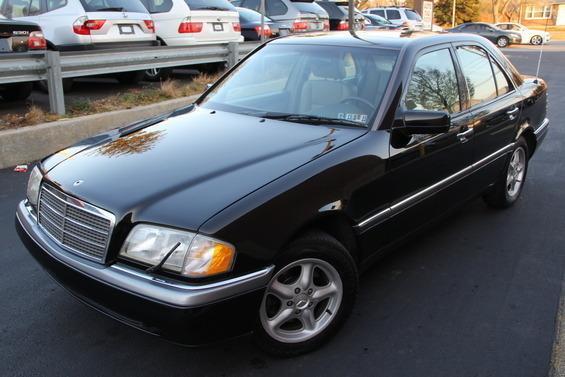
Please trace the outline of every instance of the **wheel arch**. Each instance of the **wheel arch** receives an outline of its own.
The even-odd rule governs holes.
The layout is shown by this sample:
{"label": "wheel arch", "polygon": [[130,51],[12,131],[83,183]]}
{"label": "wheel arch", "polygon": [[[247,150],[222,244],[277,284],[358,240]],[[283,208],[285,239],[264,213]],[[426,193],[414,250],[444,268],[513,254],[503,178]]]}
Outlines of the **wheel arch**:
{"label": "wheel arch", "polygon": [[526,122],[521,126],[516,138],[517,141],[522,136],[525,140],[528,146],[528,158],[530,158],[534,153],[536,149],[537,145],[537,140],[535,136],[534,130],[528,122]]}

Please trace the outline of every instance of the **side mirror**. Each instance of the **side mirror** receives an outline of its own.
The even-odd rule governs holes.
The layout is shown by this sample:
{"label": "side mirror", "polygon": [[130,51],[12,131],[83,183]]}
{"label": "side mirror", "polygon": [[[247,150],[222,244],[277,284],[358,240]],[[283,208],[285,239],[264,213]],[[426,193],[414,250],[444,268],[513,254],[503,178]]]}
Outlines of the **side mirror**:
{"label": "side mirror", "polygon": [[439,134],[448,132],[451,125],[450,115],[444,111],[406,111],[403,116],[404,126],[400,128],[410,135],[415,134]]}

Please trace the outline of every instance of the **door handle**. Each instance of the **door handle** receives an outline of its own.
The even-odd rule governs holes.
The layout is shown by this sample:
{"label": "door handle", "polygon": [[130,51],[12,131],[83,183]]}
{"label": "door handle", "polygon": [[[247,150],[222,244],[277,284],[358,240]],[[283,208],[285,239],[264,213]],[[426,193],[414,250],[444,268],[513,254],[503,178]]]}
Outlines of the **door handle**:
{"label": "door handle", "polygon": [[461,142],[464,143],[468,141],[470,136],[471,137],[474,133],[474,129],[473,128],[469,128],[464,131],[459,133],[456,135]]}
{"label": "door handle", "polygon": [[516,115],[519,111],[519,108],[517,107],[515,107],[511,110],[509,110],[505,113],[510,116],[509,117],[512,121],[515,117],[515,113]]}

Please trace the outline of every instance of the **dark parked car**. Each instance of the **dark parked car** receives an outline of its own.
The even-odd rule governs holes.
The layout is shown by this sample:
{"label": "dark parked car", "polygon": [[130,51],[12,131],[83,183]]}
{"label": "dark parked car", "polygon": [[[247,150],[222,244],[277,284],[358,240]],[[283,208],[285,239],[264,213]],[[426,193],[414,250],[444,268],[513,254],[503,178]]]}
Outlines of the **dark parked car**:
{"label": "dark parked car", "polygon": [[404,25],[395,24],[384,18],[375,14],[362,14],[368,22],[364,25],[366,30],[408,30],[408,27],[402,26]]}
{"label": "dark parked car", "polygon": [[466,33],[477,34],[489,40],[494,43],[499,47],[504,48],[511,44],[517,44],[521,43],[521,36],[519,33],[510,31],[503,30],[491,24],[485,23],[464,23],[454,28],[446,30],[449,32],[456,33]]}
{"label": "dark parked car", "polygon": [[427,224],[470,199],[482,195],[489,205],[503,209],[517,202],[525,182],[528,164],[547,132],[546,104],[547,88],[544,80],[520,75],[499,50],[478,36],[449,34],[389,38],[373,32],[336,32],[270,40],[229,71],[191,106],[94,137],[44,159],[31,172],[26,199],[17,208],[16,226],[23,243],[52,276],[81,300],[120,321],[179,342],[197,344],[252,331],[263,350],[289,356],[314,349],[334,335],[350,313],[357,295],[359,273],[405,238],[415,235]]}
{"label": "dark parked car", "polygon": [[[317,1],[317,4],[321,6],[329,15],[330,26],[330,30],[349,30],[348,1]],[[355,30],[363,30],[365,21],[363,15],[356,9],[355,16]]]}
{"label": "dark parked car", "polygon": [[[46,50],[46,41],[39,25],[30,22],[8,19],[0,14],[0,55],[4,55],[8,53]],[[4,84],[0,86],[0,95],[6,101],[15,101],[27,99],[32,91],[33,84],[29,82],[24,83]]]}
{"label": "dark parked car", "polygon": [[[263,34],[266,39],[273,37],[279,36],[279,28],[267,17],[264,18],[264,26],[263,33],[261,31],[261,14],[250,9],[237,7],[237,10],[239,14],[241,29],[241,33],[246,41],[257,41],[261,39],[261,34]],[[287,35],[290,32],[289,30],[283,35]]]}

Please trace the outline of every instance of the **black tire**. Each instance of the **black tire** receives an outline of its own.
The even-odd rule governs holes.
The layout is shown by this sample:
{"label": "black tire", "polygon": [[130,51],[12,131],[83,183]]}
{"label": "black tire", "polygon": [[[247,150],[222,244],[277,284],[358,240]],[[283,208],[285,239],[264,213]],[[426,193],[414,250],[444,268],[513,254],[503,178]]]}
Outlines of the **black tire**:
{"label": "black tire", "polygon": [[[510,207],[517,201],[520,196],[524,186],[527,175],[529,154],[528,145],[522,136],[516,143],[516,145],[506,164],[504,169],[496,182],[483,196],[484,201],[492,208],[502,209]],[[508,178],[511,162],[514,155],[518,149],[522,149],[525,157],[523,172],[523,177],[521,180],[519,188],[517,193],[513,195],[509,195],[508,182]]]}
{"label": "black tire", "polygon": [[497,39],[496,43],[498,47],[503,48],[508,47],[509,43],[509,39],[506,37],[502,36]]}
{"label": "black tire", "polygon": [[[74,82],[73,78],[66,78],[62,80],[63,90],[66,93],[71,91],[73,87],[74,83]],[[38,81],[37,84],[37,88],[41,91],[45,93],[48,93],[48,88],[47,81],[43,80],[44,81]]]}
{"label": "black tire", "polygon": [[225,70],[226,64],[227,63],[221,62],[219,63],[212,63],[204,64],[200,65],[197,67],[200,72],[204,74],[208,74],[212,75],[222,71]]}
{"label": "black tire", "polygon": [[541,45],[543,42],[543,38],[539,35],[535,35],[530,39],[530,43],[533,45]]}
{"label": "black tire", "polygon": [[145,73],[145,71],[133,71],[131,72],[123,72],[115,75],[115,78],[122,84],[130,85],[134,85],[137,84],[143,80]]}
{"label": "black tire", "polygon": [[[268,334],[261,321],[261,313],[259,313],[255,332],[255,341],[261,349],[272,355],[282,357],[288,357],[306,353],[318,348],[328,341],[339,329],[350,314],[355,301],[358,289],[358,272],[354,259],[342,244],[328,234],[321,232],[312,232],[292,242],[276,262],[276,269],[275,274],[285,267],[294,262],[310,258],[323,261],[331,265],[337,272],[341,280],[342,293],[341,301],[334,316],[329,321],[326,327],[313,337],[305,341],[289,343],[279,341]],[[263,309],[263,302],[259,311]]]}
{"label": "black tire", "polygon": [[146,81],[155,82],[164,81],[170,78],[173,72],[173,68],[156,68],[158,69],[146,70],[144,73],[144,80]]}
{"label": "black tire", "polygon": [[4,100],[8,102],[22,101],[28,98],[31,94],[33,87],[33,83],[29,82],[23,82],[25,83],[9,84],[2,86],[2,90],[1,95]]}

